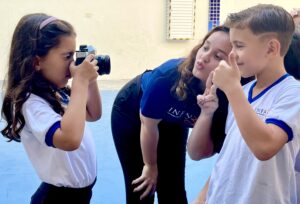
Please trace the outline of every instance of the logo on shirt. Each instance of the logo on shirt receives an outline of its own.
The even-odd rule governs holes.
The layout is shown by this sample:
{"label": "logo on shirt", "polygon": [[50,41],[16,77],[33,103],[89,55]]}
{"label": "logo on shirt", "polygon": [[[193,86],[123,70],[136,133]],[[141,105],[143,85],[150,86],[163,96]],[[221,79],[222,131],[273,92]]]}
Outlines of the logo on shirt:
{"label": "logo on shirt", "polygon": [[269,111],[263,108],[259,108],[257,107],[254,109],[257,115],[261,118],[265,119],[268,114]]}
{"label": "logo on shirt", "polygon": [[167,113],[172,117],[178,119],[183,119],[184,123],[189,126],[194,126],[195,123],[197,119],[198,118],[194,116],[194,115],[187,112],[183,110],[178,110],[175,108],[171,107],[168,111]]}

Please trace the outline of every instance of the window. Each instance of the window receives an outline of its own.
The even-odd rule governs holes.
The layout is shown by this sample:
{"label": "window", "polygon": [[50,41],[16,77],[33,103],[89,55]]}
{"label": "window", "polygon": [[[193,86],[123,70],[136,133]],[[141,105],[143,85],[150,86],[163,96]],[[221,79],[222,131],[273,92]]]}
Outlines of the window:
{"label": "window", "polygon": [[187,40],[192,39],[194,38],[195,18],[195,0],[168,0],[168,16],[167,14],[168,22],[168,30],[167,39],[174,40]]}

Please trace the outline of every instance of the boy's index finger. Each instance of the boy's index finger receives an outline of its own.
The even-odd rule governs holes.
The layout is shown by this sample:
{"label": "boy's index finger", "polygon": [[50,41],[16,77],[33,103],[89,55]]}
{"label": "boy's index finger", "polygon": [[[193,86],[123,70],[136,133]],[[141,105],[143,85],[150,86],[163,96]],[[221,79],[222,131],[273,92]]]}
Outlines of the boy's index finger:
{"label": "boy's index finger", "polygon": [[229,60],[228,58],[229,64],[234,70],[238,70],[239,72],[239,69],[237,63],[235,54],[231,52],[229,55]]}

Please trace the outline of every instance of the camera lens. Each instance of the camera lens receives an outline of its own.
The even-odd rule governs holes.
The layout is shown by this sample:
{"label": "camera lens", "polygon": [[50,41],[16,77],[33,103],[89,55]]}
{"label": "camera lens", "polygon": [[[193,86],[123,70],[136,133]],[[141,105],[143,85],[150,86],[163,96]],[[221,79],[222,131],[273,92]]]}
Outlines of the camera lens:
{"label": "camera lens", "polygon": [[95,57],[98,62],[97,66],[99,67],[98,71],[97,71],[99,75],[108,74],[110,74],[111,67],[110,62],[110,57],[107,55],[99,55],[95,56]]}

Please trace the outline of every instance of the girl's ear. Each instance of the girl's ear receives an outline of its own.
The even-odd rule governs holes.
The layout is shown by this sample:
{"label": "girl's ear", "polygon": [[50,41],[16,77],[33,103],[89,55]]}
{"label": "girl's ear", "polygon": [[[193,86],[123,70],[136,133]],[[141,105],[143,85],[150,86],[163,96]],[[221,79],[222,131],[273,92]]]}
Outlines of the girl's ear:
{"label": "girl's ear", "polygon": [[39,56],[35,56],[34,61],[34,67],[36,71],[40,71],[41,70],[40,63],[41,58]]}

